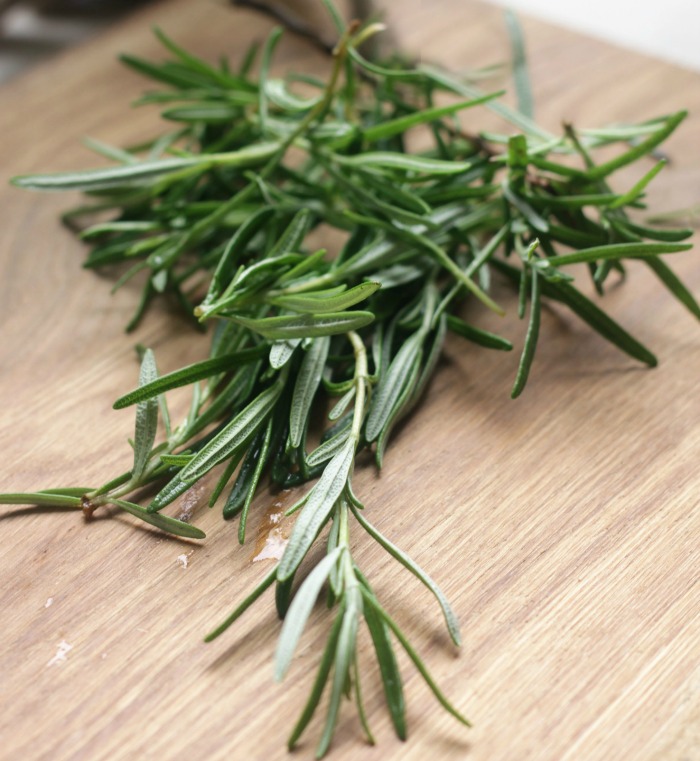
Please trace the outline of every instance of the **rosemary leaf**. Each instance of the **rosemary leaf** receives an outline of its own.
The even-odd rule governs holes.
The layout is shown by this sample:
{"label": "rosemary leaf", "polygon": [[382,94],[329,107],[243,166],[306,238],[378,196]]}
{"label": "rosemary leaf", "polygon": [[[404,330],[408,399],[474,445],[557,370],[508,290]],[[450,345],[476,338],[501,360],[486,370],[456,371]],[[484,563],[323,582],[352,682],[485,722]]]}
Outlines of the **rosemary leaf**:
{"label": "rosemary leaf", "polygon": [[277,681],[282,681],[287,672],[290,665],[297,645],[322,586],[328,577],[332,568],[337,562],[343,551],[343,547],[337,547],[319,562],[300,587],[287,613],[279,638],[275,656],[275,677]]}
{"label": "rosemary leaf", "polygon": [[312,315],[271,317],[258,319],[253,319],[231,315],[230,319],[264,337],[273,340],[288,340],[298,338],[306,338],[335,335],[363,328],[375,319],[373,313],[360,311],[349,311],[325,314],[321,313]]}
{"label": "rosemary leaf", "polygon": [[66,490],[54,491],[47,490],[43,491],[30,493],[6,493],[0,494],[0,504],[27,505],[65,507],[81,507],[81,497],[71,493],[64,493]]}
{"label": "rosemary leaf", "polygon": [[291,447],[296,448],[300,445],[303,432],[306,426],[311,409],[312,402],[320,384],[324,367],[326,363],[330,346],[330,339],[325,336],[313,339],[301,364],[295,385],[290,408],[290,424],[289,441]]}
{"label": "rosemary leaf", "polygon": [[202,539],[206,538],[206,534],[201,530],[185,522],[157,513],[152,513],[138,505],[130,502],[118,499],[109,499],[110,503],[131,514],[143,521],[156,527],[168,533],[178,536],[196,539]]}
{"label": "rosemary leaf", "polygon": [[325,468],[323,474],[306,499],[306,502],[298,517],[278,568],[278,578],[281,582],[287,579],[296,571],[315,539],[318,532],[327,519],[344,488],[352,466],[354,455],[354,442],[350,438],[343,447],[333,458]]}
{"label": "rosemary leaf", "polygon": [[[132,478],[138,479],[143,473],[156,437],[159,405],[157,399],[152,398],[137,404],[134,440],[134,464],[132,470]],[[139,386],[142,387],[155,381],[157,377],[157,370],[154,356],[152,351],[149,349],[144,352],[139,379]]]}
{"label": "rosemary leaf", "polygon": [[264,391],[245,408],[184,467],[179,476],[182,481],[190,484],[199,479],[213,467],[220,462],[233,454],[236,449],[244,444],[264,421],[278,399],[283,387],[284,378],[282,377]]}

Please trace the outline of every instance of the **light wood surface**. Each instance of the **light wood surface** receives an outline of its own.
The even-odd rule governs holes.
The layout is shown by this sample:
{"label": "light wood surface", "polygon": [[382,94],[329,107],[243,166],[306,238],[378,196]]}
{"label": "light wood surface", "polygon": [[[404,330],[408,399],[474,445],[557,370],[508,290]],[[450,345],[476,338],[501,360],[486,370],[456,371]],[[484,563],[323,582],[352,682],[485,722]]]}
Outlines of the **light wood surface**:
{"label": "light wood surface", "polygon": [[[700,326],[640,267],[632,267],[628,283],[605,297],[614,316],[658,352],[662,364],[655,370],[641,369],[561,310],[544,313],[540,352],[527,391],[516,403],[507,398],[518,359],[450,341],[443,364],[415,418],[398,433],[379,478],[369,467],[358,474],[357,486],[377,527],[412,555],[442,585],[462,621],[464,645],[459,654],[449,646],[435,602],[392,560],[356,531],[357,558],[396,618],[406,628],[444,691],[475,724],[467,731],[441,710],[404,658],[410,738],[405,745],[394,739],[365,644],[365,691],[378,748],[364,745],[353,707],[344,704],[331,758],[497,761],[700,760],[699,420]],[[284,759],[287,734],[307,693],[328,622],[320,609],[285,684],[273,683],[271,657],[279,627],[268,595],[222,639],[205,646],[201,639],[263,574],[269,561],[251,563],[254,546],[238,547],[234,531],[197,491],[184,499],[209,538],[203,543],[172,540],[117,516],[84,524],[79,514],[4,508],[1,515],[0,757],[7,759]],[[114,62],[117,51],[158,55],[148,27],[156,22],[182,43],[205,55],[236,52],[268,24],[213,2],[177,0],[154,5],[104,36],[53,61],[0,90],[0,317],[2,491],[100,483],[128,466],[131,412],[112,412],[111,401],[136,381],[135,340],[154,347],[162,372],[205,355],[205,342],[164,310],[154,310],[134,337],[121,333],[138,297],[134,288],[109,296],[112,277],[80,270],[83,248],[56,220],[73,197],[29,194],[6,186],[11,174],[91,165],[93,159],[78,143],[83,134],[123,145],[156,124],[152,112],[126,110],[143,83]],[[554,130],[563,119],[584,126],[656,116],[686,106],[693,114],[667,147],[675,162],[659,178],[650,198],[660,211],[690,205],[700,196],[700,77],[545,25],[525,23],[540,121]],[[507,48],[500,12],[469,2],[404,0],[388,13],[396,34],[410,50],[458,69],[504,60]],[[292,38],[280,46],[279,67],[317,70],[324,63]],[[497,328],[521,346],[523,330],[504,291],[510,314],[503,320],[482,316],[480,325]],[[699,255],[692,251],[673,260],[695,293],[700,293]],[[319,726],[315,723],[295,757],[311,758]],[[275,498],[265,495],[255,503],[254,530]]]}

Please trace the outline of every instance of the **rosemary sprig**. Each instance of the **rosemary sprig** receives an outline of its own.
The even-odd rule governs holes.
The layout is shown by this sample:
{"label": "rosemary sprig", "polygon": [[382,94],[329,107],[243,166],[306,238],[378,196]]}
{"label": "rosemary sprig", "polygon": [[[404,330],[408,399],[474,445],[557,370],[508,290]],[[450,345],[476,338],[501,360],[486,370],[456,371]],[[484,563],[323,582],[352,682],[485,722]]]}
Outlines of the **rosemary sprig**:
{"label": "rosemary sprig", "polygon": [[[277,679],[284,678],[311,611],[325,585],[336,614],[309,698],[288,741],[294,747],[317,709],[327,684],[330,692],[318,755],[329,750],[343,695],[354,696],[365,735],[372,740],[362,702],[356,652],[358,628],[364,620],[374,649],[393,727],[402,740],[407,733],[403,688],[394,645],[399,642],[443,707],[465,725],[469,723],[438,689],[421,660],[353,560],[350,529],[360,527],[435,594],[454,644],[461,644],[457,616],[432,578],[371,524],[351,484],[358,451],[373,449],[380,468],[393,427],[416,406],[434,370],[448,331],[485,348],[509,351],[512,343],[464,321],[458,314],[465,298],[502,313],[488,292],[492,273],[499,273],[518,288],[520,317],[529,314],[529,324],[512,396],[522,393],[536,357],[542,300],[560,302],[630,357],[653,366],[656,357],[578,288],[583,264],[600,294],[612,270],[624,274],[627,260],[642,260],[689,311],[699,318],[699,304],[659,256],[687,250],[690,230],[649,227],[634,220],[647,185],[664,166],[657,162],[629,191],[615,192],[608,183],[618,168],[646,159],[683,119],[683,112],[641,124],[554,136],[534,124],[522,35],[510,16],[521,114],[447,72],[431,67],[366,61],[356,48],[383,28],[377,24],[344,26],[329,0],[324,0],[340,30],[329,81],[303,78],[315,94],[302,97],[294,91],[294,81],[271,78],[271,62],[281,31],[274,30],[263,48],[257,80],[251,74],[258,49],[252,47],[237,70],[199,60],[157,30],[156,34],[172,58],[160,64],[125,55],[122,61],[161,86],[138,102],[164,105],[163,118],[175,127],[128,151],[91,141],[88,145],[115,165],[95,170],[15,178],[16,186],[43,190],[82,189],[89,201],[64,217],[93,246],[84,266],[126,265],[116,288],[138,273],[147,273],[140,306],[127,329],[132,330],[158,295],[174,297],[200,325],[214,324],[209,358],[159,377],[152,352],[143,350],[139,386],[114,402],[117,409],[137,405],[132,468],[98,489],[82,487],[0,495],[0,503],[47,505],[93,511],[111,504],[169,533],[204,539],[202,531],[160,512],[218,465],[224,466],[209,503],[224,497],[223,518],[239,517],[238,538],[243,543],[252,503],[266,476],[274,485],[291,486],[316,478],[314,486],[288,512],[297,518],[283,554],[261,582],[206,639],[217,638],[273,584],[283,625],[275,659]],[[469,136],[459,126],[460,111],[479,106],[494,108],[522,133]],[[309,234],[323,224],[344,233],[345,243],[330,255],[308,246]],[[191,410],[176,427],[171,422],[165,394],[184,385],[192,388]],[[318,445],[310,443],[308,433],[327,397],[337,397]],[[328,551],[293,592],[303,562],[323,535]],[[418,129],[432,141],[420,154],[406,151],[406,133]],[[155,491],[146,508],[124,499],[145,486]],[[594,149],[615,144],[622,148],[616,157],[595,164]],[[112,219],[83,227],[83,219],[112,210]],[[156,443],[159,417],[166,435]],[[468,98],[444,105],[445,96]]]}

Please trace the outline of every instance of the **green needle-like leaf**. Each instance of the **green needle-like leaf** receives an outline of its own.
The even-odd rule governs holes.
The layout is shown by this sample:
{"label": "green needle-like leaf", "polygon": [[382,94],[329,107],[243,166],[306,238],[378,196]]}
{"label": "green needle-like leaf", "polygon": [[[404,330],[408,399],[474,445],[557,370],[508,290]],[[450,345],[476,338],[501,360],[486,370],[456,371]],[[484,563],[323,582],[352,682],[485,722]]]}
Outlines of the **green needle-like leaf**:
{"label": "green needle-like leaf", "polygon": [[110,499],[110,503],[131,514],[143,521],[160,529],[168,533],[186,538],[201,539],[206,538],[206,534],[201,530],[196,527],[182,521],[157,513],[148,512],[145,508],[130,502],[118,499]]}
{"label": "green needle-like leaf", "polygon": [[[381,674],[385,697],[395,731],[400,740],[405,740],[407,736],[405,709],[405,703],[402,680],[387,626],[372,606],[363,606],[363,615],[372,640]],[[368,594],[374,594],[369,584],[356,567],[355,572],[360,581]]]}
{"label": "green needle-like leaf", "polygon": [[350,666],[354,659],[359,617],[362,606],[362,599],[357,588],[346,591],[346,602],[342,616],[342,623],[339,634],[336,649],[333,672],[333,676],[326,720],[322,736],[316,752],[317,759],[323,757],[329,749],[336,723],[341,700],[349,677]]}
{"label": "green needle-like leaf", "polygon": [[693,230],[689,228],[655,228],[638,224],[626,219],[623,224],[629,231],[639,236],[645,237],[649,239],[670,242],[676,242],[684,240],[693,235]]}
{"label": "green needle-like leaf", "polygon": [[[143,473],[149,458],[155,439],[157,430],[159,405],[157,399],[152,398],[137,405],[134,441],[134,463],[132,471],[132,478],[138,479]],[[150,349],[146,349],[142,361],[139,379],[139,386],[142,387],[155,381],[157,377],[157,370],[153,353]]]}
{"label": "green needle-like leaf", "polygon": [[274,214],[274,210],[267,206],[253,214],[239,227],[227,245],[212,276],[208,292],[201,307],[208,305],[219,295],[232,276],[235,263],[243,254],[247,245],[269,220]]}
{"label": "green needle-like leaf", "polygon": [[341,312],[368,298],[380,288],[380,284],[376,282],[365,282],[355,287],[336,295],[326,295],[322,292],[317,294],[313,292],[277,296],[270,299],[270,303],[282,308],[304,313],[314,314],[333,313]]}
{"label": "green needle-like leaf", "polygon": [[337,616],[328,638],[314,683],[310,692],[309,697],[300,717],[291,734],[288,741],[288,749],[292,750],[308,725],[319,704],[335,658],[338,639],[343,620],[341,616]]}
{"label": "green needle-like leaf", "polygon": [[178,474],[162,488],[147,507],[147,512],[151,513],[155,513],[169,505],[176,499],[186,492],[191,487],[191,483],[182,480]]}
{"label": "green needle-like leaf", "polygon": [[512,10],[506,10],[505,17],[511,43],[513,74],[518,104],[518,110],[529,119],[534,118],[534,105],[526,57],[524,36],[517,16]]}
{"label": "green needle-like leaf", "polygon": [[169,466],[183,467],[189,463],[193,459],[194,455],[190,454],[181,454],[177,455],[167,454],[160,454],[160,459],[163,464]]}
{"label": "green needle-like leaf", "polygon": [[[309,229],[312,215],[309,209],[302,209],[296,213],[294,217],[273,247],[270,252],[270,258],[278,257],[300,249],[303,240]],[[291,279],[293,276],[294,269],[284,275],[280,280]]]}
{"label": "green needle-like leaf", "polygon": [[423,335],[419,331],[406,340],[389,367],[387,373],[377,387],[366,423],[365,436],[368,442],[372,442],[376,440],[389,419],[405,386],[411,367],[420,362],[422,355],[422,347]]}
{"label": "green needle-like leaf", "polygon": [[241,603],[224,622],[206,636],[204,642],[211,642],[219,636],[235,622],[264,592],[268,588],[274,583],[276,578],[277,568],[275,567],[268,573],[258,585]]}
{"label": "green needle-like leaf", "polygon": [[[603,337],[632,357],[652,367],[657,365],[657,359],[651,352],[591,301],[570,284],[566,282],[549,283],[545,281],[540,283],[542,294],[547,297],[562,302]],[[503,262],[496,262],[497,268],[512,278],[519,280],[518,271]]]}
{"label": "green needle-like leaf", "polygon": [[131,405],[151,399],[173,389],[192,384],[198,381],[235,369],[240,366],[254,361],[265,354],[268,348],[265,344],[255,347],[227,354],[190,365],[156,379],[121,397],[114,404],[114,409],[122,409]]}
{"label": "green needle-like leaf", "polygon": [[428,574],[423,571],[410,557],[379,532],[364,516],[361,511],[353,507],[351,511],[360,524],[386,551],[419,579],[433,594],[441,607],[450,636],[455,645],[460,646],[461,642],[460,627],[456,616],[446,597],[439,587]]}
{"label": "green needle-like leaf", "polygon": [[253,319],[236,316],[228,318],[270,340],[287,340],[297,338],[314,337],[334,335],[360,329],[373,322],[374,316],[371,312],[357,311],[349,311],[336,313],[294,316],[285,316]]}
{"label": "green needle-like leaf", "polygon": [[659,130],[629,150],[617,157],[587,170],[587,177],[592,180],[598,180],[606,177],[615,171],[649,154],[662,142],[675,131],[678,126],[687,116],[687,111],[680,111],[669,118]]}
{"label": "green needle-like leaf", "polygon": [[264,391],[247,406],[185,466],[179,475],[180,480],[190,484],[198,480],[213,467],[227,458],[254,435],[255,431],[262,425],[273,408],[283,389],[283,378],[281,378]]}
{"label": "green needle-like leaf", "polygon": [[296,571],[334,507],[336,501],[340,496],[346,484],[354,459],[354,441],[350,438],[345,445],[326,466],[321,477],[308,496],[295,524],[287,546],[279,564],[278,579],[285,582]]}
{"label": "green needle-like leaf", "polygon": [[82,501],[80,496],[58,492],[44,491],[31,493],[0,493],[0,504],[23,505],[51,506],[60,507],[81,507]]}
{"label": "green needle-like leaf", "polygon": [[261,130],[265,133],[266,124],[268,113],[267,83],[271,61],[274,51],[282,35],[282,29],[279,27],[274,27],[270,33],[263,47],[261,65],[259,95],[259,103],[258,110],[260,121]]}
{"label": "green needle-like leaf", "polygon": [[700,319],[700,306],[695,298],[682,282],[666,264],[663,260],[655,256],[645,258],[646,264],[650,267],[661,281],[668,289],[696,318]]}
{"label": "green needle-like leaf", "polygon": [[430,675],[422,661],[405,636],[399,627],[381,606],[373,595],[366,593],[362,595],[365,603],[372,607],[386,624],[399,641],[409,657],[413,662],[428,686],[435,696],[438,701],[446,711],[455,717],[458,721],[466,726],[471,726],[471,724],[460,712],[456,710],[443,694]]}
{"label": "green needle-like leaf", "polygon": [[493,333],[475,327],[467,323],[453,315],[447,315],[447,326],[451,331],[464,338],[474,343],[488,348],[505,351],[510,351],[513,347],[511,342],[504,338]]}
{"label": "green needle-like leaf", "polygon": [[285,366],[294,354],[302,339],[301,338],[274,342],[270,348],[269,359],[269,363],[271,368],[278,370]]}
{"label": "green needle-like leaf", "polygon": [[468,108],[483,104],[500,97],[505,94],[505,91],[500,91],[446,106],[427,109],[375,125],[365,130],[362,135],[365,142],[374,142],[387,139],[402,133],[411,128],[433,121],[438,120]]}
{"label": "green needle-like leaf", "polygon": [[353,684],[354,690],[355,701],[361,725],[368,743],[372,746],[376,745],[376,741],[371,730],[364,705],[361,688],[361,678],[360,673],[359,660],[357,656],[356,651],[352,667],[352,671],[349,677]]}
{"label": "green needle-like leaf", "polygon": [[296,448],[300,445],[310,412],[313,401],[319,386],[327,359],[331,340],[327,337],[320,337],[314,339],[308,348],[299,370],[295,384],[290,410],[290,429],[289,438],[291,447]]}
{"label": "green needle-like leaf", "polygon": [[372,640],[380,670],[387,705],[396,734],[402,740],[406,740],[407,732],[405,712],[405,703],[402,682],[393,647],[389,637],[389,631],[386,625],[371,606],[364,606],[364,617]]}
{"label": "green needle-like leaf", "polygon": [[241,511],[241,515],[239,524],[238,539],[241,545],[245,543],[246,530],[248,513],[253,499],[257,491],[259,482],[267,462],[272,434],[272,420],[269,420],[267,426],[263,429],[260,441],[255,451],[256,459],[255,466]]}
{"label": "green needle-like leaf", "polygon": [[396,153],[379,152],[369,152],[355,156],[341,156],[337,154],[333,154],[333,160],[343,166],[363,168],[370,168],[374,167],[387,170],[395,170],[403,172],[414,172],[422,175],[433,176],[457,174],[467,171],[471,165],[467,162],[446,161]]}
{"label": "green needle-like leaf", "polygon": [[349,436],[349,430],[345,429],[324,441],[306,458],[306,462],[309,467],[314,467],[330,460],[345,446]]}
{"label": "green needle-like leaf", "polygon": [[536,260],[535,266],[545,270],[548,266],[563,266],[571,264],[586,262],[594,262],[600,260],[657,256],[661,254],[677,253],[688,250],[693,246],[689,244],[657,243],[621,243],[583,249],[567,254],[558,255],[545,259]]}
{"label": "green needle-like leaf", "polygon": [[526,384],[530,369],[534,358],[539,335],[541,308],[540,293],[540,277],[534,267],[530,274],[531,290],[530,303],[530,319],[524,347],[513,388],[511,392],[511,398],[517,398],[522,392]]}
{"label": "green needle-like leaf", "polygon": [[650,170],[626,193],[610,205],[612,209],[621,207],[635,202],[642,194],[647,185],[654,179],[659,172],[663,169],[667,162],[663,160],[660,161]]}
{"label": "green needle-like leaf", "polygon": [[343,551],[342,547],[337,547],[334,551],[324,557],[308,576],[295,595],[287,613],[278,642],[275,658],[275,679],[281,682],[286,674],[293,658],[294,652],[305,627],[322,586],[328,577],[332,568],[338,561]]}
{"label": "green needle-like leaf", "polygon": [[37,190],[79,190],[88,191],[146,183],[177,171],[197,167],[203,170],[216,166],[243,167],[254,166],[270,158],[279,148],[278,143],[261,143],[227,154],[198,156],[187,158],[173,158],[148,161],[108,168],[43,175],[27,175],[13,178],[12,183],[19,187]]}

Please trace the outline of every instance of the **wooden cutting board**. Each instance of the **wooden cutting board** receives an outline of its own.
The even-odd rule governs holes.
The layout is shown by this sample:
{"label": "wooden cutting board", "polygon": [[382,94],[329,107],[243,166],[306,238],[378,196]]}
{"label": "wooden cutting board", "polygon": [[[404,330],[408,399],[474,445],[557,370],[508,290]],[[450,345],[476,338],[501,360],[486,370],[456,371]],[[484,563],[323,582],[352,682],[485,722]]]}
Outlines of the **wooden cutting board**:
{"label": "wooden cutting board", "polygon": [[[545,313],[539,354],[526,393],[515,403],[507,397],[519,353],[499,355],[453,341],[421,409],[396,437],[380,477],[369,467],[356,477],[372,521],[427,569],[444,588],[462,621],[464,645],[460,653],[449,646],[434,600],[377,547],[356,531],[357,558],[447,694],[475,725],[466,731],[442,710],[404,658],[410,740],[405,745],[394,739],[365,641],[365,694],[379,748],[364,744],[353,707],[344,704],[332,753],[333,759],[467,759],[471,761],[700,760],[700,589],[699,585],[700,327],[641,267],[631,267],[628,283],[605,297],[613,316],[659,353],[660,368],[643,370],[562,311]],[[209,535],[205,543],[172,540],[116,515],[85,524],[78,513],[2,508],[0,556],[2,635],[0,642],[0,756],[7,759],[284,759],[286,737],[307,694],[329,621],[317,610],[288,679],[281,687],[272,681],[271,653],[280,627],[267,596],[222,638],[208,646],[201,639],[267,570],[267,561],[253,563],[254,546],[238,547],[233,526],[205,507],[205,494],[195,491],[183,504]],[[162,372],[204,356],[206,344],[180,320],[157,308],[133,337],[121,333],[139,294],[128,287],[111,297],[112,275],[81,271],[82,245],[58,224],[57,215],[74,197],[24,193],[6,185],[12,174],[89,166],[95,161],[78,143],[84,133],[118,145],[139,139],[156,124],[154,113],[126,108],[144,84],[114,61],[117,51],[161,55],[148,29],[156,22],[181,43],[206,56],[234,54],[269,27],[266,21],[207,0],[158,3],[96,40],[53,60],[0,90],[0,285],[3,491],[97,484],[128,467],[131,412],[112,412],[111,401],[136,382],[135,341],[154,347]],[[700,196],[700,76],[539,23],[525,22],[540,120],[553,130],[564,120],[583,126],[648,118],[686,107],[692,114],[667,147],[673,161],[656,181],[650,200],[658,211],[690,206]],[[387,14],[397,39],[422,58],[469,69],[508,58],[501,12],[470,2],[404,0]],[[298,40],[286,38],[277,60],[279,68],[319,71],[325,63]],[[510,316],[480,320],[522,345],[523,328],[505,291]],[[700,293],[698,253],[689,252],[672,261],[695,293]],[[315,723],[296,756],[311,758],[319,727]],[[254,531],[275,498],[264,494],[255,504]],[[487,123],[470,111],[476,129]]]}

